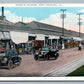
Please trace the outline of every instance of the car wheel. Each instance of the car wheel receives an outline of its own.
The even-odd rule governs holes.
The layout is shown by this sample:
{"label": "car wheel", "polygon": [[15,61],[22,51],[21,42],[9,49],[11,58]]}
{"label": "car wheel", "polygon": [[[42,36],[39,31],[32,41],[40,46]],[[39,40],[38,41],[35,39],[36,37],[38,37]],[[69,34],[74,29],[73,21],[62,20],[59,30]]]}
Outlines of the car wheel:
{"label": "car wheel", "polygon": [[21,62],[18,62],[18,66],[22,65],[21,64]]}
{"label": "car wheel", "polygon": [[55,56],[55,61],[57,58],[57,56]]}
{"label": "car wheel", "polygon": [[55,59],[57,59],[59,55],[59,54],[58,52],[55,56]]}
{"label": "car wheel", "polygon": [[38,60],[38,56],[34,56],[34,59],[37,60]]}
{"label": "car wheel", "polygon": [[46,60],[49,60],[49,56],[47,54],[46,56]]}
{"label": "car wheel", "polygon": [[14,66],[12,61],[11,59],[8,63],[8,68],[9,70],[14,68]]}
{"label": "car wheel", "polygon": [[57,57],[59,57],[59,53],[57,53]]}

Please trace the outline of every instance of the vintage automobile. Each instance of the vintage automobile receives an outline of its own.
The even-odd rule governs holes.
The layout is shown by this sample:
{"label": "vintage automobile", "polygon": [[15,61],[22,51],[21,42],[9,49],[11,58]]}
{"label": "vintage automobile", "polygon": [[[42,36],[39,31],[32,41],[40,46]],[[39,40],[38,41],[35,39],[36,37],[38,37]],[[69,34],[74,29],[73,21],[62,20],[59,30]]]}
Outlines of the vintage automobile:
{"label": "vintage automobile", "polygon": [[40,58],[43,58],[44,60],[48,60],[53,57],[56,59],[57,59],[59,55],[58,51],[60,51],[55,49],[50,49],[47,47],[42,47],[42,49],[41,50],[34,53],[34,59],[37,60]]}
{"label": "vintage automobile", "polygon": [[0,66],[7,66],[9,70],[10,69],[11,69],[18,65],[20,65],[22,59],[20,58],[22,57],[18,57],[18,55],[16,51],[8,50],[10,51],[6,51],[5,53],[0,53]]}

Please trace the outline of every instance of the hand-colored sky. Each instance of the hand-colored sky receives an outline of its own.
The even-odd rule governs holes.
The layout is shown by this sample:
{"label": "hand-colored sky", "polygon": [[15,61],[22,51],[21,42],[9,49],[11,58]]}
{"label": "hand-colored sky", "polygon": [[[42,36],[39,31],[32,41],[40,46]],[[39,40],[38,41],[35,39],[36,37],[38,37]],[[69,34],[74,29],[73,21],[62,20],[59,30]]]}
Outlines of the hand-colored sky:
{"label": "hand-colored sky", "polygon": [[72,13],[76,14],[82,9],[84,9],[84,8],[78,7],[72,7],[74,8],[70,7],[62,7],[64,8],[58,7],[5,7],[5,10],[8,10],[12,13],[17,14],[15,15],[20,16],[24,18],[25,17],[32,17],[37,18],[35,19],[39,21],[49,17],[50,15],[54,14],[61,13],[60,9],[66,9],[68,10],[64,13]]}
{"label": "hand-colored sky", "polygon": [[[60,26],[61,28],[62,24],[62,18],[61,20],[60,16],[62,12],[62,11],[59,10],[62,9],[67,9],[67,11],[65,11],[66,15],[65,22],[65,28],[69,30],[79,31],[78,30],[78,17],[77,13],[82,13],[84,14],[84,7],[7,7],[3,8],[5,9],[5,15],[8,20],[12,22],[17,22],[22,20],[23,17],[23,21],[27,23],[33,21],[33,20],[36,21],[42,22],[48,24],[54,25],[56,26]],[[81,22],[82,22],[81,28],[81,32],[83,32],[84,34],[84,15],[82,15],[81,16],[81,20],[82,18]],[[0,9],[0,14],[1,12],[1,7]]]}

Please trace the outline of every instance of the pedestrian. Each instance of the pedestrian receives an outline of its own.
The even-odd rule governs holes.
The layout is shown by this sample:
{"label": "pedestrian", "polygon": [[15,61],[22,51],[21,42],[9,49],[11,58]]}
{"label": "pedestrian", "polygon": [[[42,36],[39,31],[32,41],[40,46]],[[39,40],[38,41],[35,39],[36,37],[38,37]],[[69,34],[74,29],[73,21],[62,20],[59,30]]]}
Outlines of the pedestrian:
{"label": "pedestrian", "polygon": [[79,44],[78,50],[82,51],[81,50],[81,44]]}

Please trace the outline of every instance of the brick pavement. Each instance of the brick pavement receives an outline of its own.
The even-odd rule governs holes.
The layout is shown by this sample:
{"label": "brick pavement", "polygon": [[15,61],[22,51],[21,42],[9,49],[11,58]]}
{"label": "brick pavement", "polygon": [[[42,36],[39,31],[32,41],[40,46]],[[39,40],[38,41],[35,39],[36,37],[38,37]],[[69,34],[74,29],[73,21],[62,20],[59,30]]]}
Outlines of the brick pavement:
{"label": "brick pavement", "polygon": [[33,77],[40,76],[40,77],[45,75],[46,74],[47,74],[65,65],[66,64],[71,62],[77,59],[79,59],[79,58],[84,56],[84,49],[83,47],[82,51],[78,51],[78,49],[76,48],[71,48],[73,49],[60,50],[59,52],[59,56],[57,60],[53,60],[53,59],[46,61],[41,60],[35,61],[33,57],[33,55],[21,55],[22,59],[23,59],[21,65],[11,70],[9,70],[4,67],[0,67],[0,76],[3,77],[12,77],[10,76],[15,77],[19,77],[17,76],[22,77]]}

